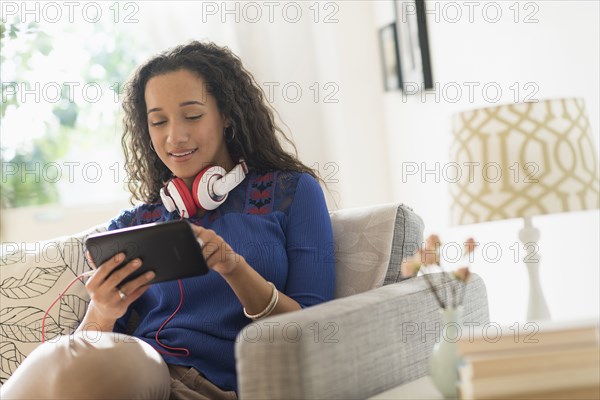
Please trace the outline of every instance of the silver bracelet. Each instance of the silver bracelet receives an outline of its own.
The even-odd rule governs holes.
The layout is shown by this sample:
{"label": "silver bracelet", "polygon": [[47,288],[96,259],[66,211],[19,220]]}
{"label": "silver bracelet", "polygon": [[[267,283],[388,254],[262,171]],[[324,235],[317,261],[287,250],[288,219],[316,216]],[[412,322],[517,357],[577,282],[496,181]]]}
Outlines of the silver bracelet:
{"label": "silver bracelet", "polygon": [[276,306],[278,302],[279,297],[279,293],[277,289],[273,283],[266,281],[272,287],[273,291],[270,301],[264,310],[257,314],[253,315],[248,314],[244,306],[243,311],[245,316],[250,319],[255,320],[266,317],[272,313]]}

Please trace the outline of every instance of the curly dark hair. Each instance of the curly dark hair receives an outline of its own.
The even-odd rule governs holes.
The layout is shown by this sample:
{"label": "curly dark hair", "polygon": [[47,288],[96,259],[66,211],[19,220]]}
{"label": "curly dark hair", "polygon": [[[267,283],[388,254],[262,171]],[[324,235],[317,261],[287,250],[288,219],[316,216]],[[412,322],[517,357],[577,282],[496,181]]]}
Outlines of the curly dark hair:
{"label": "curly dark hair", "polygon": [[[232,53],[229,48],[210,43],[193,41],[188,44],[175,47],[153,57],[137,69],[125,87],[125,95],[123,103],[124,115],[124,130],[121,142],[125,154],[126,170],[129,175],[128,188],[132,195],[130,201],[138,200],[148,203],[156,203],[160,198],[159,190],[172,175],[170,171],[151,148],[151,144],[146,111],[145,88],[151,77],[185,69],[197,74],[204,80],[208,92],[215,98],[219,110],[223,116],[229,120],[235,133],[233,140],[226,142],[232,160],[244,158],[250,170],[260,172],[275,170],[305,172],[320,181],[316,172],[298,160],[296,147],[275,122],[273,109],[266,100],[264,93],[250,72],[245,69],[239,57]],[[294,154],[285,151],[282,147],[277,133],[294,149]]]}

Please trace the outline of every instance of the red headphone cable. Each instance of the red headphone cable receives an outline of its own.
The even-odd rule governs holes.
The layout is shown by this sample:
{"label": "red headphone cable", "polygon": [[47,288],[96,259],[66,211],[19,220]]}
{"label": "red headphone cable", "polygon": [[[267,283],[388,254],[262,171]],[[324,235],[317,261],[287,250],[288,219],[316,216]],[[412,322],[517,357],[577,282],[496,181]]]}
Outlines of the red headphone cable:
{"label": "red headphone cable", "polygon": [[72,280],[63,291],[53,302],[48,308],[45,312],[42,319],[41,334],[41,342],[44,343],[45,341],[45,322],[48,315],[50,311],[54,306],[58,302],[77,280],[81,279],[84,277],[92,275],[96,270],[91,270],[79,275]]}
{"label": "red headphone cable", "polygon": [[167,320],[165,320],[156,333],[155,338],[158,345],[168,350],[179,351],[184,354],[173,353],[168,351],[166,352],[157,348],[155,348],[159,353],[174,356],[182,357],[186,357],[190,355],[189,349],[185,348],[172,347],[164,344],[159,340],[159,334],[164,327],[177,313],[183,305],[184,297],[184,292],[182,282],[179,278],[178,281],[180,292],[180,301],[178,306],[176,309]]}
{"label": "red headphone cable", "polygon": [[[159,334],[164,327],[177,313],[183,305],[184,297],[184,292],[181,280],[178,281],[180,292],[180,301],[178,306],[172,314],[161,326],[158,330],[155,336],[155,339],[158,345],[168,350],[180,351],[184,354],[179,354],[161,350],[157,348],[154,348],[160,353],[175,356],[189,356],[190,353],[188,349],[173,347],[164,344],[158,339]],[[75,283],[79,280],[94,273],[96,270],[90,270],[74,278],[46,310],[42,319],[41,328],[41,343],[46,342],[45,331],[45,322],[51,310],[56,304]]]}

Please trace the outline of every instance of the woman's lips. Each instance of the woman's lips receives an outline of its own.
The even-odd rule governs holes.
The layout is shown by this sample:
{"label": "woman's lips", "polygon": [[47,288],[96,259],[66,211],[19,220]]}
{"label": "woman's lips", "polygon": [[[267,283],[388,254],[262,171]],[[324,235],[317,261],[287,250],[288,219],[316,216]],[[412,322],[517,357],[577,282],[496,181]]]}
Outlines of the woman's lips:
{"label": "woman's lips", "polygon": [[194,153],[197,151],[197,148],[194,149],[184,150],[173,152],[169,152],[168,154],[171,159],[176,162],[184,162],[192,158]]}

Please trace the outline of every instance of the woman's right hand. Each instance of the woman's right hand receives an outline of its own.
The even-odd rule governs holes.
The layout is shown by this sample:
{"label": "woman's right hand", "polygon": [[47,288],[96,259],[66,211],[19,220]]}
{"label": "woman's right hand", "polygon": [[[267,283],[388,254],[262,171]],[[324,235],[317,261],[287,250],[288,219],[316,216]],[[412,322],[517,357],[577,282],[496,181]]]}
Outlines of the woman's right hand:
{"label": "woman's right hand", "polygon": [[[96,267],[88,253],[87,258],[92,268],[96,270],[87,281],[85,285],[91,300],[87,313],[81,325],[88,325],[82,329],[99,330],[111,330],[116,320],[125,314],[130,304],[142,296],[149,287],[148,283],[155,277],[154,272],[148,272],[118,287],[121,281],[142,266],[141,259],[134,259],[118,270],[112,273],[122,262],[125,257],[125,253],[118,253],[100,266]],[[95,329],[91,325],[98,324]]]}

